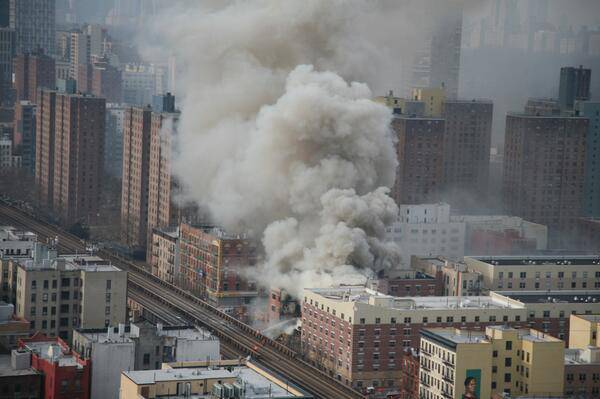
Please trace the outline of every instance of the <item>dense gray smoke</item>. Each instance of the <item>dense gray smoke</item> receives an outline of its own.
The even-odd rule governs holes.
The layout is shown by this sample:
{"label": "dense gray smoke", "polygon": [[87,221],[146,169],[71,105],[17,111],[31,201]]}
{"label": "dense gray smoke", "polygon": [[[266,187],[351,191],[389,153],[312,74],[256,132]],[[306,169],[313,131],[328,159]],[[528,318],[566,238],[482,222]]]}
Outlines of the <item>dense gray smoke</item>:
{"label": "dense gray smoke", "polygon": [[358,79],[371,73],[375,49],[353,29],[353,22],[369,4],[352,0],[254,0],[202,8],[197,5],[169,17],[162,31],[166,42],[184,68],[178,79],[184,83],[179,129],[178,151],[173,157],[174,174],[189,197],[209,211],[213,220],[231,231],[250,231],[262,238],[266,260],[250,274],[260,283],[284,289],[297,296],[303,287],[327,286],[336,283],[361,283],[371,272],[398,264],[399,255],[395,246],[384,242],[385,226],[396,218],[397,207],[387,193],[393,182],[397,162],[389,126],[391,115],[387,108],[372,101],[372,93],[366,85],[341,78]]}

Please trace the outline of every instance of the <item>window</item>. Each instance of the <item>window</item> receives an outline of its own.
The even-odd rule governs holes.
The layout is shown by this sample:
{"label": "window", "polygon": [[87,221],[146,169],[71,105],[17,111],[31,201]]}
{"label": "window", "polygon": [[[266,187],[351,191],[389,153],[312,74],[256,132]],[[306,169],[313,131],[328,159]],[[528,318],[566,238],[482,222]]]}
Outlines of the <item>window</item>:
{"label": "window", "polygon": [[520,272],[520,278],[526,278],[526,272]]}
{"label": "window", "polygon": [[390,320],[390,324],[396,324],[396,318],[392,317]]}
{"label": "window", "polygon": [[31,289],[36,289],[37,285],[37,284],[36,280],[32,280],[31,283]]}
{"label": "window", "polygon": [[474,322],[479,322],[480,320],[480,316],[475,316],[474,320],[476,321]]}
{"label": "window", "polygon": [[511,367],[512,365],[512,358],[508,357],[506,358],[505,359],[505,367]]}
{"label": "window", "polygon": [[504,378],[504,382],[511,382],[511,374],[509,373],[505,373]]}
{"label": "window", "polygon": [[360,318],[360,324],[365,324],[365,318]]}
{"label": "window", "polygon": [[53,280],[52,281],[52,288],[57,288],[57,280],[55,279]]}
{"label": "window", "polygon": [[105,301],[108,303],[110,303],[111,299],[111,293],[106,293],[105,296]]}
{"label": "window", "polygon": [[499,351],[495,350],[493,352],[493,357],[496,358],[498,357],[498,352]]}
{"label": "window", "polygon": [[62,278],[61,281],[61,286],[64,287],[69,287],[70,285],[70,279],[68,278]]}
{"label": "window", "polygon": [[69,313],[69,305],[67,304],[65,304],[60,306],[60,312],[61,314],[65,313]]}
{"label": "window", "polygon": [[376,319],[375,317],[375,324],[380,324],[381,320],[378,316]]}
{"label": "window", "polygon": [[61,291],[61,300],[69,300],[70,298],[70,292],[68,291]]}
{"label": "window", "polygon": [[43,284],[43,288],[46,289],[50,288],[49,287],[49,282],[48,280],[44,280]]}
{"label": "window", "polygon": [[110,280],[106,280],[106,289],[109,290],[110,290],[112,285],[112,281]]}
{"label": "window", "polygon": [[512,341],[506,341],[505,346],[506,350],[512,350]]}
{"label": "window", "polygon": [[106,306],[105,309],[105,315],[109,315],[110,313],[110,306]]}
{"label": "window", "polygon": [[404,319],[404,323],[409,324],[407,323],[411,323],[411,318],[409,317],[405,317]]}
{"label": "window", "polygon": [[145,353],[143,356],[143,364],[145,365],[149,365],[150,363],[150,355],[149,353]]}
{"label": "window", "polygon": [[33,293],[31,295],[31,302],[34,303],[35,303],[37,298],[36,299],[36,295],[37,294]]}
{"label": "window", "polygon": [[69,318],[60,318],[60,326],[63,327],[68,327],[69,323]]}

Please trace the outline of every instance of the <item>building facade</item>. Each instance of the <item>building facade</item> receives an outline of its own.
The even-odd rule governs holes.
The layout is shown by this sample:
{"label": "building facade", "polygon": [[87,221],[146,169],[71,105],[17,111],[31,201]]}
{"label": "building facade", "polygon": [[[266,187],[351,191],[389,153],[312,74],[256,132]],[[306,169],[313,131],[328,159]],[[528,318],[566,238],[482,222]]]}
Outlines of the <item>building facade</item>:
{"label": "building facade", "polygon": [[444,149],[444,181],[446,194],[454,207],[473,205],[472,198],[478,198],[480,202],[486,196],[489,178],[491,137],[493,113],[493,105],[492,101],[474,100],[452,100],[448,99],[443,102],[441,115],[445,122]]}
{"label": "building facade", "polygon": [[600,102],[590,102],[587,101],[576,104],[581,116],[589,119],[586,148],[584,195],[584,215],[588,217],[600,218]]}
{"label": "building facade", "polygon": [[37,106],[33,103],[29,101],[20,101],[15,104],[15,122],[14,126],[15,130],[14,137],[19,138],[20,144],[20,150],[22,158],[21,164],[23,169],[32,176],[35,174],[35,156],[36,128],[36,112]]}
{"label": "building facade", "polygon": [[482,257],[465,257],[464,261],[469,269],[481,273],[484,287],[489,290],[526,291],[550,292],[561,291],[577,291],[586,292],[600,289],[600,272],[597,267],[600,263],[600,257],[596,255],[575,255],[562,257],[550,256],[504,256]]}
{"label": "building facade", "polygon": [[430,203],[439,201],[444,177],[444,147],[445,121],[441,119],[403,116],[395,116],[392,122],[392,127],[397,138],[397,154],[399,162],[396,173],[396,180],[393,192],[393,196],[397,204],[409,204]]}
{"label": "building facade", "polygon": [[424,329],[421,334],[420,352],[421,363],[419,395],[423,398],[445,397],[459,399],[469,392],[477,397],[486,398],[499,393],[514,395],[538,395],[557,396],[563,394],[564,345],[562,341],[532,329],[518,329],[502,326],[486,327],[485,332],[454,329]]}
{"label": "building facade", "polygon": [[153,112],[149,106],[144,108],[130,108],[126,110],[123,125],[123,174],[121,198],[121,239],[126,245],[146,251],[153,227],[166,228],[170,223],[171,184],[170,157],[171,147],[171,137],[175,132],[178,114],[174,113]]}
{"label": "building facade", "polygon": [[257,260],[256,244],[244,235],[229,234],[220,228],[212,226],[193,226],[182,222],[180,229],[179,254],[180,254],[179,267],[180,272],[175,281],[182,288],[187,289],[204,298],[210,303],[237,318],[244,320],[249,319],[248,306],[258,294],[256,282],[243,278],[243,269],[254,265]]}
{"label": "building facade", "polygon": [[387,228],[386,236],[390,240],[396,242],[401,247],[402,263],[409,266],[411,256],[442,256],[452,259],[459,260],[464,256],[465,240],[465,222],[452,221],[450,215],[450,205],[443,203],[436,204],[400,205],[397,221]]}
{"label": "building facade", "polygon": [[184,326],[172,326],[152,325],[146,322],[140,322],[126,326],[122,324],[117,327],[109,327],[105,329],[79,329],[74,332],[73,339],[73,349],[81,358],[90,360],[93,365],[91,373],[91,399],[118,398],[121,371],[146,370],[160,369],[162,362],[182,362],[215,360],[219,359],[219,341],[208,332],[194,327]]}
{"label": "building facade", "polygon": [[558,245],[567,245],[568,237],[574,233],[576,218],[580,216],[583,209],[586,143],[589,122],[587,118],[562,116],[553,117],[518,114],[508,114],[506,122],[506,141],[505,146],[503,191],[504,203],[509,214],[521,217],[527,220],[549,226],[549,241]]}
{"label": "building facade", "polygon": [[148,257],[152,270],[152,274],[169,283],[174,284],[180,272],[179,267],[180,252],[179,241],[179,230],[159,229],[155,228],[152,233],[151,244]]}
{"label": "building facade", "polygon": [[31,332],[39,331],[51,337],[59,337],[66,340],[71,340],[73,328],[99,328],[125,322],[127,315],[126,303],[127,285],[127,273],[105,262],[101,258],[72,255],[56,255],[56,251],[38,243],[35,249],[32,259],[20,261],[17,267],[16,290],[16,316],[29,319]]}
{"label": "building facade", "polygon": [[17,54],[31,53],[35,51],[39,48],[45,49],[49,55],[53,55],[55,47],[55,0],[9,0],[9,11],[10,27],[15,30],[16,50]]}

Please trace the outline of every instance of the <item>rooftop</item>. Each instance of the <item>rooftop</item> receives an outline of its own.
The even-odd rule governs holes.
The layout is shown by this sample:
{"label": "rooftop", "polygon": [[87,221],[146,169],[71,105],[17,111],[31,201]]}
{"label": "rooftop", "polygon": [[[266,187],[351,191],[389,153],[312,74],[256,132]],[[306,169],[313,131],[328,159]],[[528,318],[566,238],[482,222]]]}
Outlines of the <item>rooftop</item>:
{"label": "rooftop", "polygon": [[498,325],[496,326],[487,326],[486,332],[475,330],[464,330],[453,328],[434,328],[421,330],[424,337],[440,341],[454,347],[458,344],[483,343],[491,342],[494,338],[491,334],[492,330],[497,330],[503,332],[514,332],[521,340],[533,342],[563,342],[560,340],[533,329],[517,329],[507,326]]}
{"label": "rooftop", "polygon": [[25,343],[25,348],[31,351],[41,358],[49,362],[58,363],[59,367],[72,367],[83,368],[83,366],[79,363],[74,355],[65,351],[65,349],[55,341],[50,340],[48,341],[29,341]]}
{"label": "rooftop", "polygon": [[11,362],[11,354],[4,354],[0,356],[0,376],[6,377],[9,376],[18,376],[33,375],[40,374],[32,368],[20,369],[13,369]]}
{"label": "rooftop", "polygon": [[[224,368],[184,368],[155,370],[133,371],[123,371],[122,373],[138,385],[145,385],[171,381],[183,381],[213,379],[235,379],[239,382],[245,383],[246,392],[245,399],[256,399],[298,397],[298,396],[288,391],[285,386],[281,386],[277,384],[272,380],[260,374],[256,371],[250,368],[242,366],[234,366],[228,370]],[[193,395],[190,397],[203,398],[211,398],[211,395]]]}
{"label": "rooftop", "polygon": [[524,303],[600,303],[600,290],[593,291],[554,291],[550,292],[530,291],[497,291],[498,294],[514,299]]}
{"label": "rooftop", "polygon": [[[132,338],[137,338],[139,335],[139,329],[133,327],[133,333],[131,326],[127,325],[122,327],[122,333],[119,333],[119,327],[110,327],[102,329],[79,329],[77,332],[91,341],[101,343],[112,343],[133,342]],[[159,336],[175,337],[182,340],[191,340],[204,341],[218,339],[208,331],[194,326],[155,326],[149,323],[142,323],[144,327],[155,328],[156,334]]]}
{"label": "rooftop", "polygon": [[565,359],[565,365],[588,365],[592,364],[596,365],[600,365],[600,348],[591,346],[583,349],[578,348],[574,349],[566,348],[564,353]]}
{"label": "rooftop", "polygon": [[589,255],[552,256],[539,255],[541,256],[473,256],[465,258],[475,259],[492,265],[509,266],[538,265],[564,266],[575,265],[600,265],[600,255],[596,254],[591,254]]}
{"label": "rooftop", "polygon": [[519,309],[524,309],[523,305],[504,300],[495,296],[473,296],[469,297],[451,296],[407,297],[395,297],[390,295],[386,295],[365,287],[347,286],[349,287],[327,288],[312,288],[307,290],[330,300],[341,302],[349,302],[362,303],[394,309],[405,310],[417,310],[421,309],[434,310],[457,309],[455,308],[468,309],[479,309],[483,308],[502,309],[510,308]]}
{"label": "rooftop", "polygon": [[24,230],[17,229],[12,226],[0,226],[0,241],[34,241],[37,239],[37,235],[32,232]]}

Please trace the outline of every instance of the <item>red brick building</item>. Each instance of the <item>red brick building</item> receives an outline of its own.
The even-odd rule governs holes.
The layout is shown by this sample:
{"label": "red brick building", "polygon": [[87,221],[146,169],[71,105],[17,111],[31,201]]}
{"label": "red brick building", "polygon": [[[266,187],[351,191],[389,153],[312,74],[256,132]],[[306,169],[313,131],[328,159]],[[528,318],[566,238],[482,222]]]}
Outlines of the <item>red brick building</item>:
{"label": "red brick building", "polygon": [[31,367],[44,374],[44,399],[90,399],[90,374],[91,362],[80,358],[78,354],[71,351],[70,347],[60,338],[49,338],[42,334],[37,334],[28,339],[21,340],[19,344],[20,349],[31,351]]}
{"label": "red brick building", "polygon": [[55,62],[53,58],[40,52],[29,54],[19,54],[14,59],[14,87],[16,91],[16,102],[27,100],[37,103],[37,92],[39,88],[54,89],[56,84],[55,77]]}
{"label": "red brick building", "polygon": [[402,399],[415,399],[419,398],[419,382],[420,360],[420,355],[418,349],[409,348],[405,348],[402,355],[401,382],[400,390],[401,390],[399,398]]}
{"label": "red brick building", "polygon": [[397,271],[395,277],[387,277],[374,280],[370,284],[372,288],[384,294],[399,297],[430,296],[443,296],[444,286],[443,276],[441,272],[434,275],[429,275],[417,270],[404,270],[402,271]]}
{"label": "red brick building", "polygon": [[587,399],[600,398],[600,348],[591,346],[584,349],[565,349],[564,392],[565,396],[576,398],[585,398]]}
{"label": "red brick building", "polygon": [[258,295],[256,282],[246,280],[242,276],[242,269],[255,264],[257,260],[256,244],[244,235],[229,234],[217,227],[211,226],[193,226],[184,223],[180,224],[179,261],[179,274],[175,279],[176,284],[206,299],[209,303],[242,320],[247,320],[249,316],[247,306]]}

